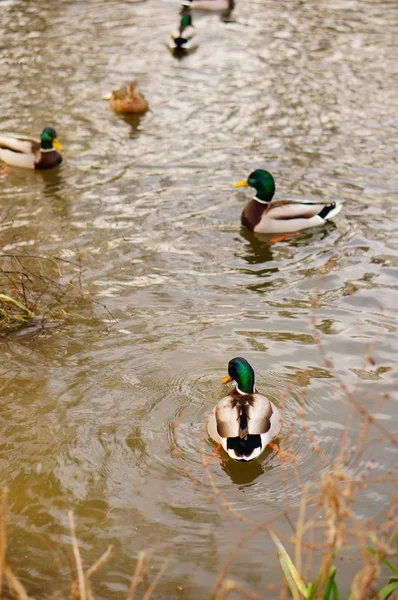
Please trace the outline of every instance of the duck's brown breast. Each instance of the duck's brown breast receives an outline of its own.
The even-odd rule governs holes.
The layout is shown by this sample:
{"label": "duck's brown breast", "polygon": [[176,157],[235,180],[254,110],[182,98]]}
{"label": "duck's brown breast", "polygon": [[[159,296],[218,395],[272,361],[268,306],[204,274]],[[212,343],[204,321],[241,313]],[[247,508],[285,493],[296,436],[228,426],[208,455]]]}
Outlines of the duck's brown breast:
{"label": "duck's brown breast", "polygon": [[263,204],[253,199],[248,202],[248,203],[242,212],[241,217],[241,221],[242,225],[253,231],[255,227],[260,221],[264,212],[267,208],[269,204]]}
{"label": "duck's brown breast", "polygon": [[35,165],[35,170],[44,170],[53,168],[61,164],[62,160],[62,155],[55,150],[50,152],[42,152],[39,161]]}

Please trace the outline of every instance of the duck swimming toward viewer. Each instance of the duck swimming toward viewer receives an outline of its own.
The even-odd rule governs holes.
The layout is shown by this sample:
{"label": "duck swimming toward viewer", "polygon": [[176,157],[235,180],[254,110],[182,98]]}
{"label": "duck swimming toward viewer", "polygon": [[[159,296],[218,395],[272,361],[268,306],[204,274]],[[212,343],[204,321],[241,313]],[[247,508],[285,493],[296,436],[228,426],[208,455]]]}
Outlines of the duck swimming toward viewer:
{"label": "duck swimming toward viewer", "polygon": [[241,219],[242,224],[250,230],[259,233],[290,233],[321,225],[335,217],[340,211],[343,205],[339,202],[306,201],[284,200],[273,200],[275,189],[275,182],[273,176],[267,171],[260,169],[256,169],[245,179],[235,184],[234,187],[250,186],[256,190],[256,195],[248,203],[242,212]]}
{"label": "duck swimming toward viewer", "polygon": [[173,33],[169,37],[167,41],[167,45],[169,49],[174,50],[188,50],[192,48],[194,35],[195,35],[195,29],[192,22],[192,17],[189,11],[183,14],[181,18],[179,28]]}
{"label": "duck swimming toward viewer", "polygon": [[236,386],[229,394],[220,400],[208,416],[207,429],[210,436],[215,442],[221,445],[231,458],[237,461],[251,461],[260,455],[268,445],[279,451],[272,441],[280,432],[282,425],[282,421],[280,413],[276,406],[264,396],[260,394],[255,387],[255,375],[253,369],[246,359],[237,356],[229,362],[228,375],[222,380],[223,384],[235,380]]}
{"label": "duck swimming toward viewer", "polygon": [[148,102],[142,94],[137,88],[137,82],[133,80],[128,83],[129,84],[123,86],[118,90],[113,91],[110,100],[110,106],[116,112],[125,114],[130,113],[141,114],[146,112],[149,108]]}

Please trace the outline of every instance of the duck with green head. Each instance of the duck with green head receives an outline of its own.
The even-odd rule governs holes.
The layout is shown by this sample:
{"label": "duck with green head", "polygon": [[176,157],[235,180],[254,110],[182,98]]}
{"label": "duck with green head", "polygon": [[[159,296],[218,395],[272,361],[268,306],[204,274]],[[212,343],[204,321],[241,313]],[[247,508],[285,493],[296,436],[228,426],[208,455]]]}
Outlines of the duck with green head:
{"label": "duck with green head", "polygon": [[253,368],[245,358],[237,357],[229,361],[228,374],[221,383],[235,382],[236,386],[229,394],[220,400],[208,416],[207,423],[207,429],[210,436],[214,441],[221,445],[231,458],[238,461],[250,461],[259,456],[279,433],[282,426],[282,422],[280,413],[276,406],[264,396],[259,394],[255,386],[255,374]]}
{"label": "duck with green head", "polygon": [[187,50],[192,49],[193,44],[193,40],[195,33],[195,29],[192,22],[192,17],[189,11],[185,11],[182,16],[180,22],[179,28],[173,33],[169,37],[167,43],[168,48],[172,50]]}
{"label": "duck with green head", "polygon": [[62,156],[60,153],[62,146],[58,140],[55,129],[51,127],[47,127],[43,129],[40,139],[17,135],[0,135],[0,159],[9,165],[39,170],[50,169],[59,165],[62,161]]}
{"label": "duck with green head", "polygon": [[327,221],[333,219],[340,211],[342,206],[340,202],[305,201],[285,200],[274,200],[275,188],[275,182],[273,177],[268,171],[261,169],[256,169],[245,179],[236,183],[233,187],[244,187],[249,186],[257,190],[254,198],[248,202],[241,215],[241,223],[250,230],[259,233],[290,233],[316,226],[322,225]]}

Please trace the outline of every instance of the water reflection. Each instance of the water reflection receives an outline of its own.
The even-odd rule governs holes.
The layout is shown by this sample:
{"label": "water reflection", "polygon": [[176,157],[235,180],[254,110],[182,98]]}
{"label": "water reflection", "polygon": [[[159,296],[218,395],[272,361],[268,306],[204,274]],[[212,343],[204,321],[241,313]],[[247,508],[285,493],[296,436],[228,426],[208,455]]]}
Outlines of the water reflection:
{"label": "water reflection", "polygon": [[264,467],[261,461],[265,461],[263,455],[261,458],[248,463],[243,464],[224,457],[221,464],[223,470],[230,478],[235,485],[242,486],[251,484],[262,475],[272,470],[272,466]]}
{"label": "water reflection", "polygon": [[131,139],[137,138],[142,128],[141,124],[145,116],[138,114],[117,114],[116,117],[130,127],[129,136]]}
{"label": "water reflection", "polygon": [[181,61],[191,55],[195,53],[198,49],[198,43],[194,43],[190,48],[183,49],[179,48],[177,48],[170,50],[171,55],[179,61]]}
{"label": "water reflection", "polygon": [[[266,262],[273,261],[273,256],[270,243],[271,237],[263,234],[257,234],[242,227],[240,231],[240,236],[248,242],[244,247],[246,254],[242,253],[241,257],[250,264],[261,264]],[[278,272],[277,268],[269,269],[269,272]]]}
{"label": "water reflection", "polygon": [[63,192],[65,190],[66,184],[63,174],[62,169],[59,168],[51,170],[45,171],[40,171],[39,173],[43,182],[43,192],[44,196],[51,198],[64,199]]}

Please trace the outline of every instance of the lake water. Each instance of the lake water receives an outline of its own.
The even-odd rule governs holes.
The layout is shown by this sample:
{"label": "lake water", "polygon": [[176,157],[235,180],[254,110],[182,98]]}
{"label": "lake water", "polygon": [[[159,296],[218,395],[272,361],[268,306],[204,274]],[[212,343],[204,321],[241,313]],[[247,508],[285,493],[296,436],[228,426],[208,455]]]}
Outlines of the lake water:
{"label": "lake water", "polygon": [[[309,1],[241,0],[227,23],[217,14],[194,14],[199,48],[179,61],[164,47],[168,33],[178,25],[179,1],[43,0],[0,2],[0,130],[38,135],[46,124],[54,126],[65,149],[62,168],[45,173],[12,169],[0,178],[1,239],[3,251],[54,255],[83,264],[82,284],[94,302],[69,308],[74,314],[60,327],[28,330],[2,338],[0,371],[2,444],[0,450],[2,481],[10,487],[9,562],[32,596],[49,596],[68,587],[70,569],[57,544],[69,544],[68,510],[74,510],[83,559],[88,567],[112,542],[115,554],[94,580],[96,597],[106,599],[125,598],[139,551],[150,548],[155,573],[167,555],[170,559],[155,597],[201,599],[210,591],[228,555],[248,526],[224,515],[220,503],[213,498],[199,448],[212,452],[210,441],[201,439],[205,415],[225,392],[220,383],[231,357],[243,355],[254,365],[259,389],[284,406],[288,444],[299,457],[295,469],[268,451],[259,462],[244,466],[213,458],[209,470],[225,500],[254,523],[288,510],[294,523],[301,496],[300,482],[317,481],[337,456],[347,417],[346,397],[337,381],[341,376],[368,410],[393,386],[396,337],[398,259],[397,224],[398,58],[398,4],[394,1],[339,0]],[[345,205],[336,222],[275,244],[240,228],[240,213],[251,192],[231,186],[260,166],[274,173],[278,197],[340,199]],[[266,587],[283,580],[272,541],[264,534],[242,547],[230,573],[269,600],[277,596]],[[140,118],[116,116],[101,97],[135,76],[152,109]],[[376,473],[383,474],[397,462],[397,446],[380,441],[366,448],[363,459],[374,458]],[[325,455],[317,455],[295,416],[301,396],[295,376],[308,372],[304,418]],[[361,494],[358,510],[367,517],[391,500],[389,485]],[[322,287],[314,319],[334,369],[325,365],[314,337],[311,302],[318,285]],[[377,420],[392,431],[398,398],[390,397],[377,410]],[[340,565],[342,590],[352,575],[351,563]],[[377,335],[372,366],[362,359]],[[282,533],[289,533],[283,518],[272,523]],[[346,426],[355,440],[356,420]]]}

